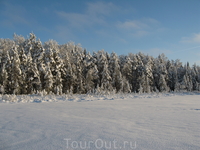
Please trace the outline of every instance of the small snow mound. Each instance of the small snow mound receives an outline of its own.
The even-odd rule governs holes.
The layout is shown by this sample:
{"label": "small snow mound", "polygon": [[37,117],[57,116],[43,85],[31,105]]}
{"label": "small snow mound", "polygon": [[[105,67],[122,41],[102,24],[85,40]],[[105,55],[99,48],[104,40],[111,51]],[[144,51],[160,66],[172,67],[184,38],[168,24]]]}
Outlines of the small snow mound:
{"label": "small snow mound", "polygon": [[41,103],[43,101],[40,99],[34,99],[33,102],[36,103]]}

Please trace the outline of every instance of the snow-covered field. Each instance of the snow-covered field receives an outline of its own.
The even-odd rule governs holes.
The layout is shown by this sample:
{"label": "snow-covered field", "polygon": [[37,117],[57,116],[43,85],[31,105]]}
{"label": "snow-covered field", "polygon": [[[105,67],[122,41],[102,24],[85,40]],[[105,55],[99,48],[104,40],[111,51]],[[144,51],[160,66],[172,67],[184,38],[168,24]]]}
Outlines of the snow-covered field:
{"label": "snow-covered field", "polygon": [[78,149],[107,149],[125,149],[148,150],[200,150],[200,94],[196,93],[183,93],[170,94],[144,94],[140,95],[136,94],[105,96],[78,95],[70,96],[62,95],[64,96],[39,96],[35,95],[27,96],[0,96],[0,150],[55,150]]}

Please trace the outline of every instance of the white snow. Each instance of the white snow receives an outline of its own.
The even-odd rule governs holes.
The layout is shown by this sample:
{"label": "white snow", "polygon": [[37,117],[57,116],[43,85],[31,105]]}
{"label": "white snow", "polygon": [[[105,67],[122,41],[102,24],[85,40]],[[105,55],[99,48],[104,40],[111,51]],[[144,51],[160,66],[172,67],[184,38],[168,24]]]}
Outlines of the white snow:
{"label": "white snow", "polygon": [[144,94],[140,95],[136,94],[102,96],[76,95],[69,96],[67,95],[57,96],[53,95],[49,96],[39,96],[35,95],[21,96],[0,96],[0,150],[55,150],[78,149],[120,149],[153,150],[200,150],[200,94],[196,93],[184,93],[172,94]]}

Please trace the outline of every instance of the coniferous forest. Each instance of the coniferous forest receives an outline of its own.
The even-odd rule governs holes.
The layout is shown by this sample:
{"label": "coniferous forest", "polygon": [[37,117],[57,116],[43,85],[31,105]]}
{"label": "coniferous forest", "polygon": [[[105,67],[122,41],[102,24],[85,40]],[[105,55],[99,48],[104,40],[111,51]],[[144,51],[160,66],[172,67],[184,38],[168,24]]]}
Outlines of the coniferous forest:
{"label": "coniferous forest", "polygon": [[44,43],[42,43],[32,32],[26,40],[24,37],[14,34],[13,40],[9,39],[0,39],[0,94],[34,94],[42,92],[48,94],[70,94],[101,93],[128,93],[133,92],[142,93],[159,92],[182,91],[200,91],[200,67],[196,65],[183,64],[178,60],[168,60],[163,53],[155,58],[140,52],[136,54],[120,55],[119,57],[115,52],[109,54],[103,50],[98,51],[91,54],[81,47],[81,45],[75,45],[72,41],[66,44],[60,45],[54,40],[50,40]]}

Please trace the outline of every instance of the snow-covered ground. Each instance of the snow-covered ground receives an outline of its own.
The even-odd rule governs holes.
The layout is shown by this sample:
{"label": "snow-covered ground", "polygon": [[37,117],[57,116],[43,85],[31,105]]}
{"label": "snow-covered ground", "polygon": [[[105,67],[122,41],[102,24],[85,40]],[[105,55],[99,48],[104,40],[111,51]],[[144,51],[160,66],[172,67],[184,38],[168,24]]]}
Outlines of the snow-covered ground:
{"label": "snow-covered ground", "polygon": [[104,96],[79,95],[67,96],[66,95],[60,96],[39,96],[35,95],[27,96],[0,96],[0,150],[55,150],[78,149],[106,149],[125,149],[148,150],[200,150],[200,94],[196,93],[186,93],[174,94],[170,94],[144,94],[140,95],[136,94]]}

